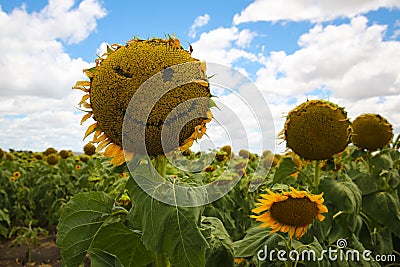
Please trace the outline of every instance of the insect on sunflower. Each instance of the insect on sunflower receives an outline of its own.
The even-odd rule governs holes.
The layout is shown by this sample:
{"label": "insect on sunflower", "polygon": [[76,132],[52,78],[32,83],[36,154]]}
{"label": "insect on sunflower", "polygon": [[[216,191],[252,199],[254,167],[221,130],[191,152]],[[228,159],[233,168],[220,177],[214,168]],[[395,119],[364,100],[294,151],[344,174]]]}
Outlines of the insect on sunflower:
{"label": "insect on sunflower", "polygon": [[[206,64],[192,57],[190,53],[184,49],[177,38],[170,36],[166,39],[153,38],[148,40],[134,39],[129,42],[125,46],[116,44],[109,46],[107,52],[96,60],[96,66],[90,69],[85,69],[84,73],[88,76],[89,81],[78,81],[73,88],[83,90],[85,94],[79,104],[87,110],[81,121],[81,123],[92,117],[96,122],[88,127],[84,137],[94,133],[92,143],[98,144],[95,152],[104,150],[104,155],[114,158],[110,161],[115,165],[119,165],[131,159],[134,154],[140,154],[154,156],[164,155],[174,149],[178,148],[182,151],[187,150],[195,140],[201,138],[206,130],[205,124],[211,121],[212,115],[209,109],[209,100],[211,96],[208,80],[205,73]],[[129,126],[133,131],[131,143],[145,143],[146,151],[142,151],[138,146],[133,145],[128,148],[123,144],[123,128],[124,120],[130,101],[141,86],[152,77],[160,72],[164,83],[170,82],[174,79],[181,79],[182,73],[175,73],[171,67],[186,63],[191,63],[184,73],[201,73],[201,78],[169,90],[156,102],[146,120],[139,119],[135,116]],[[161,133],[163,128],[171,128],[175,131],[179,131],[179,137],[178,147],[163,147],[164,143],[172,144],[177,142],[168,139],[161,142]],[[200,115],[193,119],[188,120],[181,128],[175,130],[173,120],[183,120],[186,114],[194,111]],[[176,108],[183,105],[185,110],[172,119],[167,116]],[[141,135],[136,133],[135,128],[145,127],[145,140],[139,140]],[[182,105],[190,100],[201,98],[208,101],[197,101],[196,104]],[[150,96],[149,99],[141,99],[141,103],[145,106],[147,102],[151,102]],[[135,107],[135,112],[141,112],[142,107]]]}
{"label": "insect on sunflower", "polygon": [[251,215],[251,217],[263,223],[261,227],[271,227],[271,233],[279,231],[282,232],[289,232],[290,239],[294,235],[298,239],[305,234],[309,226],[316,219],[322,221],[326,218],[321,213],[329,212],[327,208],[324,204],[323,193],[317,195],[313,195],[305,191],[298,191],[291,187],[290,188],[291,192],[282,192],[281,194],[275,193],[268,189],[267,190],[268,194],[262,194],[261,197],[252,212],[259,214],[259,213],[264,212],[260,215]]}

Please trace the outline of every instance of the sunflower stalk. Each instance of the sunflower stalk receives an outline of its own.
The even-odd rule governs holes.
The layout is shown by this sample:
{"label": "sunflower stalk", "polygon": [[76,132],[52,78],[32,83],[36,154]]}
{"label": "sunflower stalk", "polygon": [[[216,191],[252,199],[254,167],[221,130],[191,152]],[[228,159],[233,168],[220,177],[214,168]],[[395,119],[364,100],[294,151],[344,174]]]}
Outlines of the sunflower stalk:
{"label": "sunflower stalk", "polygon": [[155,167],[157,171],[162,177],[166,178],[166,163],[167,161],[165,156],[164,155],[160,155],[155,158]]}
{"label": "sunflower stalk", "polygon": [[171,267],[171,265],[168,259],[165,255],[161,254],[157,254],[155,255],[156,257],[156,267]]}
{"label": "sunflower stalk", "polygon": [[314,188],[315,192],[313,193],[317,193],[319,192],[318,187],[319,187],[320,175],[321,168],[320,166],[320,162],[319,160],[315,160],[314,164],[315,164],[314,182]]}

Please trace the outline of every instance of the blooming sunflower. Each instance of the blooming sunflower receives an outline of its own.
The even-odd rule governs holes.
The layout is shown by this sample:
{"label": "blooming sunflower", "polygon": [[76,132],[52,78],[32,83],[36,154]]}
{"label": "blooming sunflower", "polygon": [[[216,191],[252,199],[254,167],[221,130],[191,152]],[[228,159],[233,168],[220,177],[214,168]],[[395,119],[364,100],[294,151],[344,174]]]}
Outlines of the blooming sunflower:
{"label": "blooming sunflower", "polygon": [[377,114],[364,114],[357,117],[353,122],[352,126],[353,130],[352,137],[352,141],[357,147],[367,149],[373,151],[383,147],[388,144],[389,144],[393,137],[393,132],[392,125],[383,117]]}
{"label": "blooming sunflower", "polygon": [[[191,99],[209,99],[197,101],[193,104],[184,105],[185,111],[177,113],[176,120],[186,119],[187,114],[203,114],[189,121],[179,129],[179,147],[181,151],[188,149],[196,139],[201,138],[206,129],[205,124],[211,120],[212,115],[209,109],[209,100],[211,96],[208,80],[205,73],[205,63],[191,57],[191,53],[183,48],[177,38],[170,36],[166,39],[153,38],[148,40],[134,39],[130,41],[124,46],[116,44],[110,46],[105,54],[96,60],[96,67],[89,69],[85,69],[84,73],[88,76],[89,81],[78,81],[73,88],[83,90],[85,94],[79,104],[87,110],[81,121],[81,123],[92,117],[96,122],[88,127],[84,137],[94,133],[92,143],[98,144],[95,152],[99,152],[105,148],[104,155],[114,158],[110,161],[115,165],[119,165],[132,158],[134,153],[152,156],[162,155],[171,151],[165,151],[161,141],[161,134],[163,127],[170,128],[175,126],[167,116],[176,108]],[[134,144],[128,148],[123,147],[122,137],[124,118],[130,101],[140,86],[155,74],[162,72],[163,82],[167,83],[176,78],[175,75],[183,75],[175,72],[170,67],[186,63],[192,63],[185,72],[201,74],[201,79],[195,79],[191,82],[177,87],[164,94],[153,107],[145,122],[133,117],[133,124],[128,126],[133,130],[132,137],[139,139],[141,135],[135,132],[136,127],[145,127],[145,133],[144,142],[146,151],[141,151],[138,147],[142,140],[128,140]],[[151,103],[151,99],[142,99],[144,107],[147,102]],[[144,108],[135,106],[136,111],[140,113]],[[176,140],[165,140],[169,144]],[[172,151],[175,147],[166,149]]]}
{"label": "blooming sunflower", "polygon": [[76,170],[80,170],[81,168],[81,166],[79,165],[77,165],[75,166]]}
{"label": "blooming sunflower", "polygon": [[18,171],[17,171],[13,173],[13,175],[15,178],[19,178],[21,175],[22,174]]}
{"label": "blooming sunflower", "polygon": [[10,182],[13,182],[17,179],[13,176],[11,176],[9,179]]}
{"label": "blooming sunflower", "polygon": [[298,239],[305,234],[309,225],[316,219],[322,221],[326,218],[321,213],[329,212],[327,208],[324,204],[323,193],[317,195],[313,195],[305,191],[298,191],[291,187],[290,188],[291,192],[282,192],[281,194],[275,193],[268,189],[267,190],[268,194],[262,194],[261,198],[252,212],[257,213],[265,212],[260,215],[251,215],[251,217],[263,223],[261,227],[271,227],[271,233],[279,231],[282,232],[289,232],[290,237],[294,236]]}
{"label": "blooming sunflower", "polygon": [[285,124],[285,128],[281,133],[283,138],[287,143],[287,147],[291,149],[297,154],[307,160],[323,160],[331,158],[333,155],[342,151],[346,148],[349,142],[351,131],[350,122],[344,109],[328,101],[320,100],[311,100],[301,104],[288,113]]}

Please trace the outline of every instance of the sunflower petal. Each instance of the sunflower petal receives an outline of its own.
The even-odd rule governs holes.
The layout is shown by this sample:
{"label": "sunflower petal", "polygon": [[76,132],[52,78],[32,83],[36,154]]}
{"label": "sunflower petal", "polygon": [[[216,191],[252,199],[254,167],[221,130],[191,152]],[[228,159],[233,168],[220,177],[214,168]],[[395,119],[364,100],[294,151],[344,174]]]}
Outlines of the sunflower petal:
{"label": "sunflower petal", "polygon": [[98,147],[96,149],[96,153],[100,152],[100,151],[108,145],[111,141],[110,139],[107,139],[103,140],[103,141],[99,143]]}
{"label": "sunflower petal", "polygon": [[90,94],[85,94],[87,95],[84,95],[78,105],[80,106],[80,105],[84,104],[86,100],[90,98]]}
{"label": "sunflower petal", "polygon": [[97,122],[95,123],[91,125],[90,125],[85,133],[83,140],[89,135],[94,132],[97,128],[98,127],[98,123]]}
{"label": "sunflower petal", "polygon": [[83,116],[81,121],[80,124],[81,125],[94,114],[91,112],[88,113]]}
{"label": "sunflower petal", "polygon": [[104,152],[104,155],[108,157],[112,157],[110,156],[114,153],[113,152],[117,145],[113,143],[111,143],[106,149]]}

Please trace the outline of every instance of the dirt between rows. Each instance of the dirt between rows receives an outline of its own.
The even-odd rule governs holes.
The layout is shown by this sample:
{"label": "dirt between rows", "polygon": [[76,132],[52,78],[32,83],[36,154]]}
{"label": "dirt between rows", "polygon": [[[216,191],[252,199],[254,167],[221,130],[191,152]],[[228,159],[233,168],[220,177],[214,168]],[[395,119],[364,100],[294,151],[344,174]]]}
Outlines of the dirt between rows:
{"label": "dirt between rows", "polygon": [[56,236],[54,235],[41,239],[40,244],[37,248],[33,249],[31,253],[31,262],[29,263],[27,262],[28,250],[28,245],[16,246],[12,246],[10,241],[0,243],[0,267],[32,266],[49,267],[61,267],[61,260],[60,249],[56,245]]}

